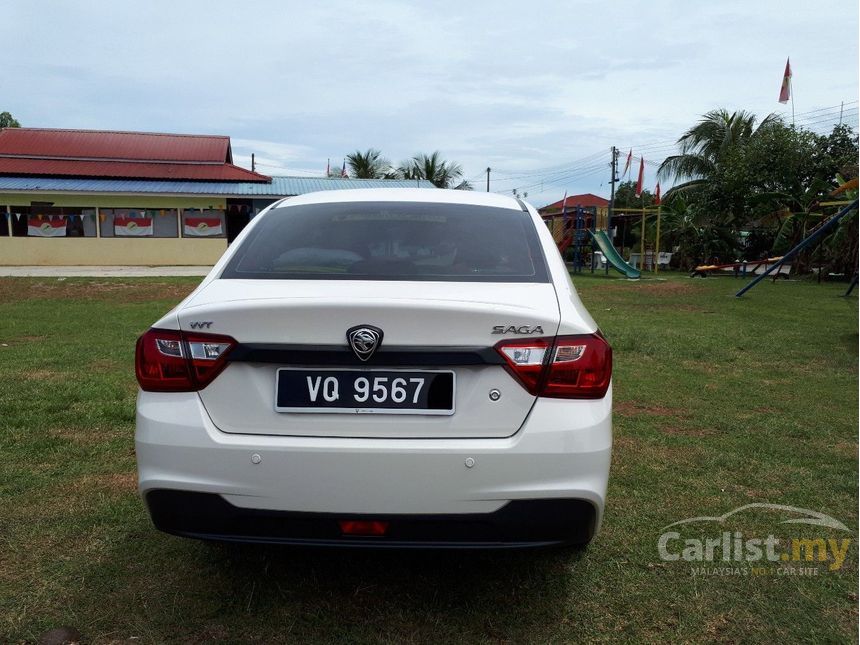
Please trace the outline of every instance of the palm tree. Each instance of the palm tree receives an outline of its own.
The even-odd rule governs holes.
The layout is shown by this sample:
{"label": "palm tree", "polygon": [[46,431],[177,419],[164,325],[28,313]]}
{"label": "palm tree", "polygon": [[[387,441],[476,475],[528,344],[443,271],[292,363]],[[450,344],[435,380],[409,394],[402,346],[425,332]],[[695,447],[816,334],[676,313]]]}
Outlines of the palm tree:
{"label": "palm tree", "polygon": [[700,186],[706,185],[718,171],[720,166],[737,146],[743,146],[759,133],[780,122],[780,117],[774,114],[769,115],[756,127],[757,117],[753,114],[742,110],[730,113],[723,108],[706,113],[700,122],[687,131],[677,142],[680,149],[679,154],[667,157],[658,170],[658,178],[683,181],[667,192],[666,197]]}
{"label": "palm tree", "polygon": [[438,188],[470,189],[469,183],[460,181],[463,174],[462,168],[459,164],[443,160],[439,152],[435,151],[431,155],[419,154],[407,161],[402,163],[398,169],[398,175],[405,179],[425,179],[430,181]]}
{"label": "palm tree", "polygon": [[381,151],[371,148],[365,152],[357,151],[346,156],[346,162],[350,170],[350,176],[355,178],[368,179],[373,179],[384,178],[391,175],[391,165],[389,161],[383,157]]}

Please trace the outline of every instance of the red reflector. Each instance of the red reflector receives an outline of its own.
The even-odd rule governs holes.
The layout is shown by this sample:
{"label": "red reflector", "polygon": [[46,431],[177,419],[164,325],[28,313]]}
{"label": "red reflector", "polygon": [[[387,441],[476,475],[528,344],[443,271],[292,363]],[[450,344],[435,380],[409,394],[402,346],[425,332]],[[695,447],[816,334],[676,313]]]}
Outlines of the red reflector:
{"label": "red reflector", "polygon": [[346,520],[341,520],[339,524],[341,531],[344,535],[375,536],[384,536],[387,532],[389,524],[387,521]]}
{"label": "red reflector", "polygon": [[539,338],[502,341],[496,345],[496,350],[505,359],[507,371],[514,376],[529,393],[539,396],[557,398],[599,399],[604,397],[610,384],[612,369],[612,349],[600,334],[559,336],[554,339]]}

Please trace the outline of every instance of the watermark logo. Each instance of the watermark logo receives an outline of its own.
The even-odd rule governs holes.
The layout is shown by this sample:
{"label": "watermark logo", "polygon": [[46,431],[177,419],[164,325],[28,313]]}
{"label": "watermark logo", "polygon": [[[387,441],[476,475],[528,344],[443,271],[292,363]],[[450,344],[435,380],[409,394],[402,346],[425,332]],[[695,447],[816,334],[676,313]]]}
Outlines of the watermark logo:
{"label": "watermark logo", "polygon": [[[789,575],[818,576],[822,571],[837,572],[843,568],[854,540],[844,534],[852,531],[836,518],[816,511],[791,506],[765,503],[754,503],[739,507],[719,516],[703,516],[684,519],[665,526],[657,541],[657,553],[663,562],[681,562],[689,564],[693,575]],[[761,521],[763,513],[775,513],[785,518],[777,522],[779,534],[743,531],[752,516]]]}

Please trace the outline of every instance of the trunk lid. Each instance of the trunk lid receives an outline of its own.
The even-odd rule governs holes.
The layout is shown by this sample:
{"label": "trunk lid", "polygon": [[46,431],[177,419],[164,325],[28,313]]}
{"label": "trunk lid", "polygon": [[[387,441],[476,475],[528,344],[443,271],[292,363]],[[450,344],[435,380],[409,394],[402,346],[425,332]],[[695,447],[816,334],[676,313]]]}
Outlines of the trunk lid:
{"label": "trunk lid", "polygon": [[[355,281],[351,280],[259,280],[221,279],[212,281],[186,303],[177,314],[182,331],[202,330],[234,337],[241,345],[237,357],[250,345],[264,350],[232,362],[211,384],[200,392],[200,397],[214,424],[223,432],[245,434],[382,438],[451,438],[506,437],[515,433],[526,419],[535,399],[499,364],[442,358],[446,350],[487,349],[502,339],[520,336],[515,332],[493,334],[494,328],[532,330],[533,336],[554,336],[559,326],[559,309],[552,283]],[[283,352],[285,348],[331,349],[326,368],[337,368],[338,351],[345,357],[343,367],[365,370],[386,369],[384,350],[394,348],[422,357],[420,364],[399,364],[397,369],[420,370],[443,369],[455,372],[453,415],[277,412],[275,401],[276,370],[283,367],[321,367],[314,354]],[[365,363],[357,362],[348,346],[345,332],[358,325],[372,325],[384,331],[381,349]],[[492,389],[498,389],[501,396],[491,401]]]}

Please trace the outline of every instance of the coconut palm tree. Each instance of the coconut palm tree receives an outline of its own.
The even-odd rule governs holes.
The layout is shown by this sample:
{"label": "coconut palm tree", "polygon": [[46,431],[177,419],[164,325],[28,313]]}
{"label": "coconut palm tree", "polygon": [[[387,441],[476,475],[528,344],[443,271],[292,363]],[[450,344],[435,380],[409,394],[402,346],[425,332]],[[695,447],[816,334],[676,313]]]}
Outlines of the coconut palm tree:
{"label": "coconut palm tree", "polygon": [[391,174],[391,164],[382,154],[379,150],[371,148],[364,152],[358,150],[346,156],[346,163],[350,170],[350,176],[354,178],[369,179],[385,178]]}
{"label": "coconut palm tree", "polygon": [[666,197],[700,186],[706,185],[718,171],[720,166],[737,146],[742,146],[758,134],[780,121],[778,115],[770,114],[756,127],[757,117],[753,114],[742,110],[730,113],[723,108],[706,113],[700,122],[687,131],[678,141],[679,154],[667,157],[658,170],[658,177],[682,182],[667,192]]}
{"label": "coconut palm tree", "polygon": [[462,168],[459,164],[442,159],[440,152],[436,151],[429,155],[421,153],[400,165],[398,169],[398,175],[405,179],[425,179],[431,181],[437,188],[450,188],[469,189],[470,185],[466,182],[460,181],[463,174]]}

